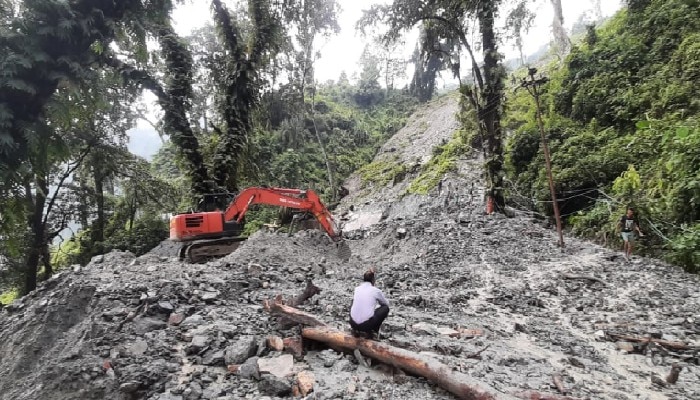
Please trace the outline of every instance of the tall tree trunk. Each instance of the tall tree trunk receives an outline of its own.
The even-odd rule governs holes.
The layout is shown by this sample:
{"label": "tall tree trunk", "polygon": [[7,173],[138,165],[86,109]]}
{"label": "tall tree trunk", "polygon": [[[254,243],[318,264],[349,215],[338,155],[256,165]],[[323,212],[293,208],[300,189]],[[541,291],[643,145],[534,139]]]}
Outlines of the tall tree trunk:
{"label": "tall tree trunk", "polygon": [[158,95],[160,104],[164,111],[163,119],[165,127],[169,128],[171,139],[184,155],[190,165],[191,189],[196,194],[211,193],[214,189],[211,184],[210,178],[200,151],[198,141],[195,136],[187,116],[190,106],[189,101],[192,96],[192,75],[193,71],[191,55],[186,46],[176,34],[171,26],[165,25],[158,30],[159,42],[162,48],[166,64],[167,86]]}
{"label": "tall tree trunk", "polygon": [[78,207],[78,216],[81,228],[87,228],[89,221],[89,209],[90,205],[88,200],[89,198],[88,192],[89,188],[87,180],[82,170],[75,174],[75,178],[77,181],[81,191],[84,197],[82,201],[79,202]]}
{"label": "tall tree trunk", "polygon": [[257,101],[258,93],[257,79],[259,70],[263,64],[263,56],[272,42],[274,33],[272,17],[268,13],[269,2],[259,0],[248,3],[253,25],[254,38],[251,42],[243,44],[239,41],[239,30],[228,11],[219,0],[212,0],[215,20],[220,29],[226,49],[226,78],[224,118],[226,126],[224,131],[216,129],[220,140],[214,158],[213,178],[217,185],[229,191],[237,191],[240,166],[247,142],[247,137],[252,128],[251,112]]}
{"label": "tall tree trunk", "polygon": [[504,210],[505,203],[503,189],[503,150],[501,121],[501,103],[504,87],[503,81],[504,71],[499,62],[499,56],[497,46],[497,40],[494,30],[494,20],[498,5],[498,1],[484,1],[479,4],[478,13],[484,53],[484,84],[481,97],[483,101],[478,113],[485,132],[488,155],[487,165],[488,191],[499,210]]}
{"label": "tall tree trunk", "polygon": [[125,80],[138,83],[156,95],[159,104],[163,112],[163,120],[164,130],[168,132],[171,140],[177,147],[189,165],[187,169],[193,194],[199,194],[212,193],[214,189],[197,140],[187,115],[190,107],[189,101],[192,96],[192,62],[191,55],[184,44],[170,26],[161,26],[156,33],[158,37],[165,61],[165,86],[161,85],[152,75],[145,71],[137,69],[114,56],[104,56],[101,60],[120,73]]}
{"label": "tall tree trunk", "polygon": [[35,192],[33,196],[30,185],[25,185],[25,194],[27,199],[28,225],[31,230],[31,235],[29,253],[26,261],[25,286],[22,294],[28,293],[36,289],[39,263],[41,256],[45,253],[46,239],[45,225],[43,222],[43,213],[48,191],[48,186],[46,178],[38,173],[34,178]]}
{"label": "tall tree trunk", "polygon": [[334,180],[333,173],[328,155],[325,146],[322,141],[320,135],[318,131],[316,122],[315,117],[315,89],[312,96],[311,115],[313,124],[314,132],[322,152],[326,167],[327,171],[327,175],[331,193],[331,198],[332,202],[335,202],[338,192],[335,186]]}
{"label": "tall tree trunk", "polygon": [[99,166],[93,165],[94,170],[95,196],[96,208],[97,214],[96,219],[93,225],[92,233],[91,237],[93,242],[104,242],[104,236],[104,180],[105,178]]}
{"label": "tall tree trunk", "polygon": [[554,13],[552,29],[555,40],[555,45],[559,54],[567,54],[570,48],[570,40],[564,27],[564,20],[561,0],[550,0],[553,8]]}
{"label": "tall tree trunk", "polygon": [[525,59],[523,51],[523,43],[522,38],[520,35],[520,33],[518,33],[518,38],[516,39],[516,43],[519,53],[520,60],[521,62],[521,66],[524,66],[525,64]]}
{"label": "tall tree trunk", "polygon": [[601,4],[601,0],[593,0],[593,6],[595,18],[596,18],[596,22],[598,22],[602,21],[603,17]]}

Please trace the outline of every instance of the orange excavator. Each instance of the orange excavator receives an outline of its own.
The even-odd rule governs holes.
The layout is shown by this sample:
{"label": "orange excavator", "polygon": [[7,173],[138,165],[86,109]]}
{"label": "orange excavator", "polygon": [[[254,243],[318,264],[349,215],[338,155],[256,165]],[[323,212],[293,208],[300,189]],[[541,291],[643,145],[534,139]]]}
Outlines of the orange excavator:
{"label": "orange excavator", "polygon": [[173,216],[170,221],[170,240],[183,243],[179,251],[178,258],[192,262],[200,262],[227,255],[235,250],[247,237],[241,236],[244,226],[244,216],[251,205],[260,204],[286,207],[314,215],[320,225],[337,245],[339,256],[346,261],[350,256],[350,250],[347,244],[343,241],[342,233],[334,221],[330,213],[313,190],[289,189],[283,188],[251,187],[240,192],[227,207],[223,212],[219,210],[180,214]]}

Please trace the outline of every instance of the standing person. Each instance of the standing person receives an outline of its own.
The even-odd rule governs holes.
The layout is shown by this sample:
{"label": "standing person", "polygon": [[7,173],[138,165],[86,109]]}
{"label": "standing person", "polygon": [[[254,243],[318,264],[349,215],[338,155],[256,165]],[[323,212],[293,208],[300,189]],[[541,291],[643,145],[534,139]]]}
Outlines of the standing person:
{"label": "standing person", "polygon": [[[389,304],[381,290],[375,287],[375,273],[372,268],[363,274],[363,283],[355,288],[350,314],[350,324],[354,336],[359,336],[363,333],[371,338],[375,337],[378,338],[380,328],[383,322],[389,314]],[[378,308],[375,307],[379,304]]]}
{"label": "standing person", "polygon": [[623,246],[625,253],[625,258],[628,262],[632,255],[634,239],[634,232],[636,231],[640,237],[644,236],[639,227],[638,221],[634,214],[634,210],[632,207],[628,207],[626,214],[622,216],[617,225],[617,229],[621,230],[621,234],[623,241]]}

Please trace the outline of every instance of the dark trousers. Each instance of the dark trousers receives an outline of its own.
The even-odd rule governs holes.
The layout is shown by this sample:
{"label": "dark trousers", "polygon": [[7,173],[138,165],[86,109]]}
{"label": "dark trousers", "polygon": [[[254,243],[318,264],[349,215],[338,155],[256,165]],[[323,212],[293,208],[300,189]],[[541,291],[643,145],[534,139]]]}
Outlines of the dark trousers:
{"label": "dark trousers", "polygon": [[378,332],[382,324],[388,315],[389,313],[389,306],[383,305],[375,309],[374,315],[371,318],[364,322],[360,324],[355,323],[351,316],[350,321],[351,328],[358,331],[367,333]]}

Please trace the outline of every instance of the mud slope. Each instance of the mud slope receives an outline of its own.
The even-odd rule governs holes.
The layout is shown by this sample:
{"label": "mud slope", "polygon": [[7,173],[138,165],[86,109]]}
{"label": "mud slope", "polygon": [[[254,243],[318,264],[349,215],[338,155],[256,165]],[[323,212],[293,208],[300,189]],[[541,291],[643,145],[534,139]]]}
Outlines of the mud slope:
{"label": "mud slope", "polygon": [[[447,179],[451,190],[429,196],[403,196],[402,191],[416,174],[371,191],[355,190],[340,207],[345,213],[353,256],[348,262],[340,262],[329,239],[315,230],[292,236],[257,234],[227,258],[200,265],[187,265],[152,253],[138,258],[119,251],[97,257],[86,267],[64,272],[27,297],[0,312],[0,400],[137,399],[165,400],[290,398],[294,380],[315,378],[309,399],[449,399],[454,397],[424,380],[379,364],[363,365],[354,356],[306,343],[303,356],[295,352],[294,342],[281,352],[267,345],[266,337],[297,338],[298,328],[285,328],[262,310],[262,301],[280,294],[288,298],[301,292],[309,278],[323,291],[302,307],[334,326],[345,329],[352,291],[366,267],[375,266],[380,271],[377,285],[386,292],[393,308],[384,328],[388,343],[432,356],[492,387],[496,393],[521,394],[530,390],[557,394],[552,378],[558,374],[572,398],[607,399],[700,399],[700,373],[697,350],[680,352],[653,345],[640,354],[633,344],[612,340],[609,334],[619,332],[700,346],[700,279],[654,259],[637,258],[625,264],[616,252],[569,237],[564,252],[556,247],[556,234],[520,214],[513,218],[483,215],[478,159],[466,159]],[[457,108],[453,97],[432,104],[429,113],[414,116],[418,129],[401,132],[421,148],[404,145],[405,154],[430,154],[428,147],[450,137],[456,125],[451,111]],[[662,387],[652,383],[652,377],[665,378],[674,362],[683,367],[677,383]],[[440,125],[427,131],[419,119],[441,114]],[[457,339],[446,334],[462,328],[475,330]],[[571,275],[593,276],[601,281],[565,278]]]}

